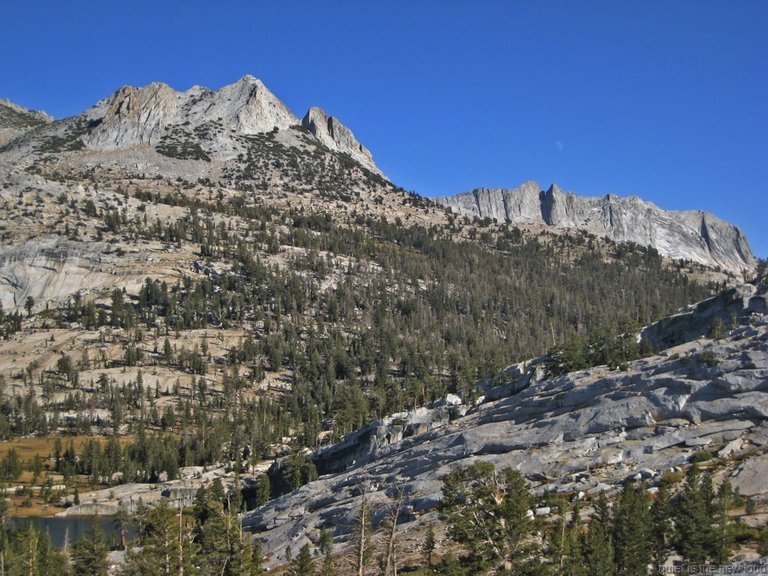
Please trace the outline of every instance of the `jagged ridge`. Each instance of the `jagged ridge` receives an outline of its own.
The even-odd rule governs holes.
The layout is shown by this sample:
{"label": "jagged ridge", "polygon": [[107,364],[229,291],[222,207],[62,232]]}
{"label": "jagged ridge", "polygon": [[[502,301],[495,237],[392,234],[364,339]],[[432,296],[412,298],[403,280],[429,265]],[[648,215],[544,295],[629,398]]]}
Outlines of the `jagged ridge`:
{"label": "jagged ridge", "polygon": [[16,137],[32,129],[49,123],[54,120],[44,112],[29,110],[23,107],[17,105],[5,99],[0,99],[0,148]]}
{"label": "jagged ridge", "polygon": [[[213,158],[231,160],[243,149],[237,138],[296,128],[302,123],[259,79],[248,74],[236,82],[214,91],[197,85],[180,93],[164,83],[157,82],[141,87],[125,86],[78,116],[54,124],[50,132],[42,135],[43,141],[42,151],[77,151],[83,149],[101,152],[127,150],[138,147],[153,148],[162,154],[179,159],[209,160]],[[380,174],[369,151],[356,140],[351,130],[319,108],[312,107],[305,115],[303,125],[318,141],[332,150],[348,154],[368,170]],[[53,120],[48,116],[28,111],[7,101],[0,101],[0,146],[30,128]]]}
{"label": "jagged ridge", "polygon": [[664,256],[722,268],[727,271],[740,275],[752,270],[756,262],[746,238],[739,228],[710,213],[702,211],[666,211],[635,196],[621,197],[612,194],[601,197],[579,196],[571,192],[566,192],[554,184],[544,192],[536,182],[527,182],[515,189],[492,189],[480,188],[453,196],[435,199],[458,213],[484,218],[489,217],[503,223],[542,225],[583,230],[619,242],[631,242],[655,248]]}

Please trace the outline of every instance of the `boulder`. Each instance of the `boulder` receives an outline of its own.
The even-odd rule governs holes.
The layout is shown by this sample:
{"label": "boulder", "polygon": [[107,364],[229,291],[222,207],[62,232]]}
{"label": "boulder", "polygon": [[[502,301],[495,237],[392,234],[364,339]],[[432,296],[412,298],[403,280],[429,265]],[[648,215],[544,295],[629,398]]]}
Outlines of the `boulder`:
{"label": "boulder", "polygon": [[739,466],[733,474],[732,483],[733,487],[739,490],[740,495],[749,496],[764,495],[768,493],[768,454],[761,454],[747,460]]}

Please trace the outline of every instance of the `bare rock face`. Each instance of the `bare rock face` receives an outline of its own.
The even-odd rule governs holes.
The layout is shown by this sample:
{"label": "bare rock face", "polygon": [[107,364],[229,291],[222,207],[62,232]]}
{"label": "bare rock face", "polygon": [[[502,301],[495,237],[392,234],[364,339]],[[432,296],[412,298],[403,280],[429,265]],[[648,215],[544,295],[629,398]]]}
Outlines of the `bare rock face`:
{"label": "bare rock face", "polygon": [[[474,407],[441,405],[380,420],[315,456],[320,478],[243,516],[243,526],[261,540],[273,563],[279,563],[286,548],[316,547],[321,529],[331,530],[340,549],[348,541],[364,490],[369,501],[383,510],[399,490],[406,496],[400,522],[401,534],[416,526],[436,508],[441,497],[442,477],[457,467],[480,460],[519,470],[540,493],[591,494],[612,489],[628,478],[644,478],[654,486],[665,471],[687,464],[699,450],[727,453],[749,463],[734,471],[736,483],[750,494],[765,494],[766,457],[768,453],[768,316],[757,310],[764,305],[764,292],[747,285],[740,293],[730,293],[688,311],[691,341],[675,335],[676,345],[654,356],[631,362],[622,370],[600,366],[550,379],[531,378],[517,370],[507,372],[516,381],[503,389],[507,392]],[[724,314],[733,315],[737,323],[719,340],[696,337],[698,326]],[[654,329],[675,328],[669,323]]]}
{"label": "bare rock face", "polygon": [[300,129],[301,121],[258,79],[247,75],[236,82],[216,90],[195,86],[182,92],[158,82],[141,87],[125,86],[79,115],[53,122],[48,118],[8,103],[0,103],[0,163],[24,170],[37,162],[36,173],[42,163],[49,167],[56,163],[59,172],[73,173],[90,172],[96,167],[112,169],[112,174],[128,174],[132,177],[161,176],[191,180],[208,179],[216,181],[243,172],[252,175],[259,172],[260,181],[269,178],[263,165],[256,166],[270,150],[278,155],[310,152],[320,144],[333,151],[346,154],[366,170],[381,175],[369,152],[344,125],[318,108],[311,108],[303,121],[308,134]]}
{"label": "bare rock face", "polygon": [[348,154],[354,159],[367,168],[376,173],[381,173],[373,161],[372,154],[361,144],[357,140],[351,130],[350,130],[335,118],[326,114],[321,108],[311,107],[302,120],[302,125],[306,128],[325,145],[331,149]]}
{"label": "bare rock face", "polygon": [[139,254],[116,254],[107,243],[95,242],[76,242],[51,234],[37,237],[17,246],[12,245],[0,247],[0,303],[5,310],[21,309],[26,299],[31,296],[40,309],[47,304],[59,305],[76,292],[108,290],[118,286],[140,286],[147,273],[150,257]]}
{"label": "bare rock face", "polygon": [[87,146],[100,149],[110,149],[141,144],[156,145],[172,126],[182,126],[199,127],[206,123],[211,123],[239,133],[248,135],[266,132],[275,129],[285,129],[298,123],[298,119],[255,77],[247,75],[235,83],[214,91],[197,86],[180,93],[163,83],[153,83],[142,88],[124,87],[86,112],[94,129],[83,139]]}
{"label": "bare rock face", "polygon": [[544,225],[567,229],[578,229],[619,242],[630,242],[655,248],[661,255],[715,267],[740,275],[753,270],[755,260],[747,240],[739,228],[709,213],[701,211],[666,211],[635,196],[623,197],[608,195],[601,197],[587,197],[564,191],[554,184],[545,192],[534,182],[527,182],[516,189],[479,189],[449,197],[439,198],[435,200],[458,213],[482,218],[489,217],[503,223]]}

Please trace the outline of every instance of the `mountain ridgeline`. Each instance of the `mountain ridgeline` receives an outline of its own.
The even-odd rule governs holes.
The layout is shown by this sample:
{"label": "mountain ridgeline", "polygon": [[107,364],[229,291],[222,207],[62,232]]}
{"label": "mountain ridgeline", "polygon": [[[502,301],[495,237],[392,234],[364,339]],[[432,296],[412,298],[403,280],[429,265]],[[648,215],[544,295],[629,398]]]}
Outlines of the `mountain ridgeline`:
{"label": "mountain ridgeline", "polygon": [[[289,409],[280,426],[261,428],[257,445],[266,446],[293,428],[307,445],[316,445],[319,421],[334,420],[333,438],[377,417],[433,400],[448,392],[471,395],[474,379],[495,373],[511,360],[539,355],[560,342],[599,330],[613,332],[643,325],[711,293],[715,286],[694,281],[684,265],[671,266],[655,251],[636,244],[621,245],[593,238],[581,231],[554,235],[484,222],[459,223],[438,205],[396,187],[381,176],[367,151],[341,123],[312,107],[302,123],[260,81],[248,76],[215,92],[198,86],[180,93],[163,84],[123,88],[78,116],[52,122],[32,112],[23,123],[14,108],[14,126],[21,130],[0,152],[4,227],[0,261],[0,298],[6,312],[47,310],[45,327],[76,325],[87,331],[121,328],[119,358],[137,346],[135,329],[154,330],[156,340],[163,332],[201,330],[234,330],[223,351],[258,397],[258,383],[289,377],[292,386],[276,399]],[[20,317],[7,314],[4,331],[9,336],[22,326]],[[187,363],[164,358],[169,368],[188,369]],[[220,386],[226,378],[216,369],[210,387]]]}
{"label": "mountain ridgeline", "polygon": [[755,260],[745,237],[739,228],[722,220],[711,213],[700,211],[665,211],[637,197],[619,197],[611,194],[601,197],[587,197],[564,191],[554,184],[544,192],[536,182],[527,182],[515,189],[479,189],[449,197],[438,198],[437,202],[449,207],[457,213],[492,219],[501,223],[537,225],[582,230],[619,242],[631,242],[655,248],[664,256],[718,267],[739,275],[754,269]]}
{"label": "mountain ridgeline", "polygon": [[[661,332],[640,328],[713,294],[753,270],[754,260],[739,230],[705,213],[667,213],[637,199],[585,199],[528,183],[517,191],[484,191],[434,202],[390,183],[349,129],[315,106],[300,120],[256,78],[249,76],[215,91],[196,86],[181,93],[164,84],[122,88],[77,116],[56,120],[0,100],[0,439],[73,438],[69,447],[47,446],[46,485],[62,487],[58,496],[45,489],[46,504],[72,504],[71,513],[115,513],[145,498],[188,507],[201,485],[210,488],[214,474],[231,492],[216,489],[215,506],[200,497],[195,514],[234,526],[222,510],[260,509],[246,517],[245,526],[260,533],[272,566],[287,558],[286,543],[311,545],[330,526],[337,548],[347,542],[359,471],[381,483],[394,479],[413,493],[405,519],[417,526],[434,508],[450,459],[508,453],[499,464],[530,457],[529,443],[542,449],[525,467],[527,477],[581,472],[569,460],[610,468],[578,485],[586,490],[617,479],[631,467],[607,447],[629,427],[643,429],[634,450],[660,471],[668,454],[682,463],[689,453],[678,445],[698,438],[682,420],[717,410],[717,420],[727,417],[726,392],[683,383],[672,390],[704,390],[691,409],[665,396],[666,376],[644,385],[658,364],[681,378],[708,378],[709,363],[720,358],[736,373],[749,342],[713,344],[716,359],[697,351],[688,359],[636,360],[670,344]],[[765,329],[749,332],[748,323],[764,312],[764,291],[733,295],[721,319],[745,338],[764,338]],[[676,447],[659,456],[644,452],[658,417],[667,427],[658,440]],[[18,481],[22,470],[15,453],[0,460],[4,481]],[[506,438],[524,432],[524,444],[493,439],[481,427],[499,421]],[[318,472],[331,474],[301,493],[318,500],[297,502],[295,488],[314,480]],[[188,542],[216,548],[197,527]],[[755,408],[733,425],[744,426],[764,413]],[[570,369],[604,366],[569,380]],[[646,403],[623,401],[650,390],[654,393]],[[422,415],[447,426],[434,434]],[[580,405],[587,411],[572,418],[565,412]],[[677,321],[672,326],[683,335],[693,330]],[[429,459],[430,441],[444,456]],[[762,348],[753,361],[763,371]],[[650,412],[635,418],[632,405]],[[570,390],[589,384],[588,394]],[[749,372],[750,387],[761,377]]]}

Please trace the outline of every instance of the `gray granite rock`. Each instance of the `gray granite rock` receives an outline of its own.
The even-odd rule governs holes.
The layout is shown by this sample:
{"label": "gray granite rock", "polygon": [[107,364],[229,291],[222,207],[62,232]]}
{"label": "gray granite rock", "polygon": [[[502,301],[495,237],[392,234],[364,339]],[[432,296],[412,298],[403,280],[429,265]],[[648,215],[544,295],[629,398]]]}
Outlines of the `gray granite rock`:
{"label": "gray granite rock", "polygon": [[[567,495],[611,490],[626,478],[644,478],[653,484],[664,471],[687,465],[698,450],[744,455],[768,445],[768,390],[763,369],[747,368],[768,363],[768,350],[764,339],[768,332],[768,318],[756,315],[741,320],[753,323],[752,331],[717,340],[701,339],[682,344],[659,355],[629,363],[625,372],[599,367],[533,383],[511,395],[468,408],[464,417],[452,418],[446,402],[411,413],[403,413],[375,422],[315,456],[322,478],[243,516],[243,527],[254,532],[279,563],[287,539],[316,541],[321,528],[332,529],[340,547],[349,531],[349,521],[359,508],[361,486],[368,486],[370,498],[385,507],[396,487],[403,491],[410,522],[418,523],[420,514],[434,510],[441,496],[441,478],[453,469],[482,459],[500,468],[511,467],[521,471],[537,492],[552,491]],[[749,494],[768,492],[762,459],[745,465],[733,481]],[[425,424],[417,434],[406,438],[395,432],[413,421]],[[698,366],[697,355],[705,351],[720,362],[716,367]],[[289,511],[301,510],[300,519],[292,518]],[[728,307],[731,300],[724,298],[719,303]]]}
{"label": "gray granite rock", "polygon": [[[635,196],[621,197],[610,194],[600,197],[587,197],[564,191],[554,184],[544,192],[536,182],[527,182],[515,189],[488,189],[482,188],[448,197],[438,198],[437,201],[458,213],[483,218],[487,217],[502,223],[547,225],[560,228],[580,230],[619,242],[629,242],[652,247],[664,256],[716,266],[740,275],[753,269],[755,260],[745,237],[739,228],[724,221],[709,213],[700,211],[666,211]],[[754,302],[755,311],[766,308],[766,300]]]}
{"label": "gray granite rock", "polygon": [[745,461],[737,468],[732,479],[733,488],[738,488],[740,495],[749,496],[764,495],[768,493],[768,454],[761,454]]}
{"label": "gray granite rock", "polygon": [[351,130],[342,124],[335,118],[326,114],[321,108],[311,107],[302,120],[302,125],[325,145],[332,149],[349,155],[371,171],[381,173],[373,161],[372,155],[368,149],[358,142]]}

